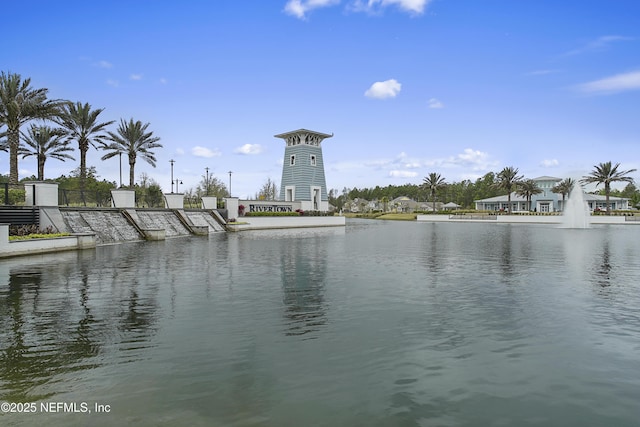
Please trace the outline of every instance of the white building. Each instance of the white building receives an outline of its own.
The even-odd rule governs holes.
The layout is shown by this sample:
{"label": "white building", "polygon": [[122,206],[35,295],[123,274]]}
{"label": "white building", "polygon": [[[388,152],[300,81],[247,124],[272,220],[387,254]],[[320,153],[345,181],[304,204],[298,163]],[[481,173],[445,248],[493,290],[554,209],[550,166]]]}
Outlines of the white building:
{"label": "white building", "polygon": [[[531,210],[537,212],[555,212],[563,210],[562,194],[553,193],[552,189],[563,179],[549,176],[542,176],[533,179],[542,191],[540,194],[533,195],[531,199]],[[503,195],[485,199],[474,201],[476,210],[499,211],[506,211],[510,210],[512,212],[529,211],[529,207],[526,199],[514,192],[511,195],[511,209],[509,209],[508,195]],[[604,196],[585,193],[584,198],[588,205],[591,211],[598,210],[606,210],[606,197]],[[629,199],[610,196],[610,210],[626,210],[630,208],[629,203]]]}

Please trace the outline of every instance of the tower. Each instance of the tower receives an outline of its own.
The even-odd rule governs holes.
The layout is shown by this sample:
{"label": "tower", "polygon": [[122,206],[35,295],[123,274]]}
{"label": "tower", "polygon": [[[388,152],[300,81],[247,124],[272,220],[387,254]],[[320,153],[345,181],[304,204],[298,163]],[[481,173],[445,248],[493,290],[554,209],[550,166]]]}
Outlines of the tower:
{"label": "tower", "polygon": [[280,134],[274,136],[284,140],[286,144],[285,149],[280,194],[280,200],[287,201],[301,201],[301,210],[307,210],[328,211],[329,207],[321,145],[322,141],[333,136],[328,134],[302,129]]}

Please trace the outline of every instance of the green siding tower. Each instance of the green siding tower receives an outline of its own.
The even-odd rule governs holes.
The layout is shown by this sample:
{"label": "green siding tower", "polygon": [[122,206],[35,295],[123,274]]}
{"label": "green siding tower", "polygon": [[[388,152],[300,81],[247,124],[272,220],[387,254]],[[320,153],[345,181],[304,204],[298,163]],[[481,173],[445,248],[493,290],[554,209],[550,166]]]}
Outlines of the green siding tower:
{"label": "green siding tower", "polygon": [[287,201],[300,201],[302,210],[328,211],[329,207],[322,152],[322,141],[333,136],[328,134],[302,129],[276,135],[274,137],[283,139],[286,143],[284,157],[280,194],[280,200]]}

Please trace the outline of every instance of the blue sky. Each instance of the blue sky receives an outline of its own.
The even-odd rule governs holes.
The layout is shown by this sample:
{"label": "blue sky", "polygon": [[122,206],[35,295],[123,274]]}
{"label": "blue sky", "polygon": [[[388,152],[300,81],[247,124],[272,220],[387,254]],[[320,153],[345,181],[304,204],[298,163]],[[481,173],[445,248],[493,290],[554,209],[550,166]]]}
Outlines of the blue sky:
{"label": "blue sky", "polygon": [[[22,6],[14,2],[4,7],[3,35],[0,45],[0,69],[32,78],[32,87],[48,87],[50,97],[90,103],[94,108],[104,108],[104,120],[130,119],[146,122],[165,148],[157,150],[157,168],[138,161],[135,179],[144,171],[170,191],[170,159],[175,159],[174,177],[183,180],[180,190],[195,186],[207,168],[228,185],[230,170],[234,196],[253,196],[268,177],[279,183],[285,143],[272,135],[303,128],[335,135],[322,143],[328,188],[419,184],[430,171],[439,173],[449,181],[472,179],[512,165],[529,179],[542,175],[580,177],[601,161],[621,162],[624,169],[640,168],[640,64],[639,1],[459,0],[269,0],[54,2],[33,0]],[[91,150],[87,164],[96,166],[101,178],[118,181],[118,159],[100,161],[101,153]],[[47,161],[45,177],[55,177],[76,167],[78,162]],[[21,176],[35,174],[36,162],[29,159],[20,161]],[[0,171],[8,172],[7,155],[0,152]],[[124,164],[124,181],[129,171]]]}

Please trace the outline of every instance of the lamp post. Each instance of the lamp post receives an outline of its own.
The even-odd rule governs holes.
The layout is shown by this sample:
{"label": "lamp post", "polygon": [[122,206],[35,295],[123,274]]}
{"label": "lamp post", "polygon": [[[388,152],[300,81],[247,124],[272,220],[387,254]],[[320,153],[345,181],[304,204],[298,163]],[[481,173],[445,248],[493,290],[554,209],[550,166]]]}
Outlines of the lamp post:
{"label": "lamp post", "polygon": [[174,182],[173,175],[173,169],[175,161],[172,159],[169,161],[171,165],[171,193],[173,193],[173,186]]}
{"label": "lamp post", "polygon": [[206,175],[206,196],[210,195],[209,194],[209,167],[205,167]]}
{"label": "lamp post", "polygon": [[119,156],[119,174],[120,184],[120,188],[122,188],[122,151],[120,151],[118,152]]}
{"label": "lamp post", "polygon": [[231,181],[232,171],[227,172],[229,173],[229,197],[231,197]]}
{"label": "lamp post", "polygon": [[[42,154],[43,153],[39,152],[37,157],[38,161],[38,180],[40,181],[44,180],[44,176],[40,172],[40,161]],[[44,145],[41,141],[40,137],[41,135],[40,130],[37,130],[35,133],[37,143],[38,143],[40,147],[44,146]],[[9,199],[5,197],[5,203],[7,204],[9,203]]]}
{"label": "lamp post", "polygon": [[[179,193],[179,187],[178,189],[179,184],[183,184],[181,180],[177,179],[175,180],[176,192],[177,193]],[[172,190],[173,188],[173,180],[172,182]],[[172,192],[173,194],[173,191]]]}

